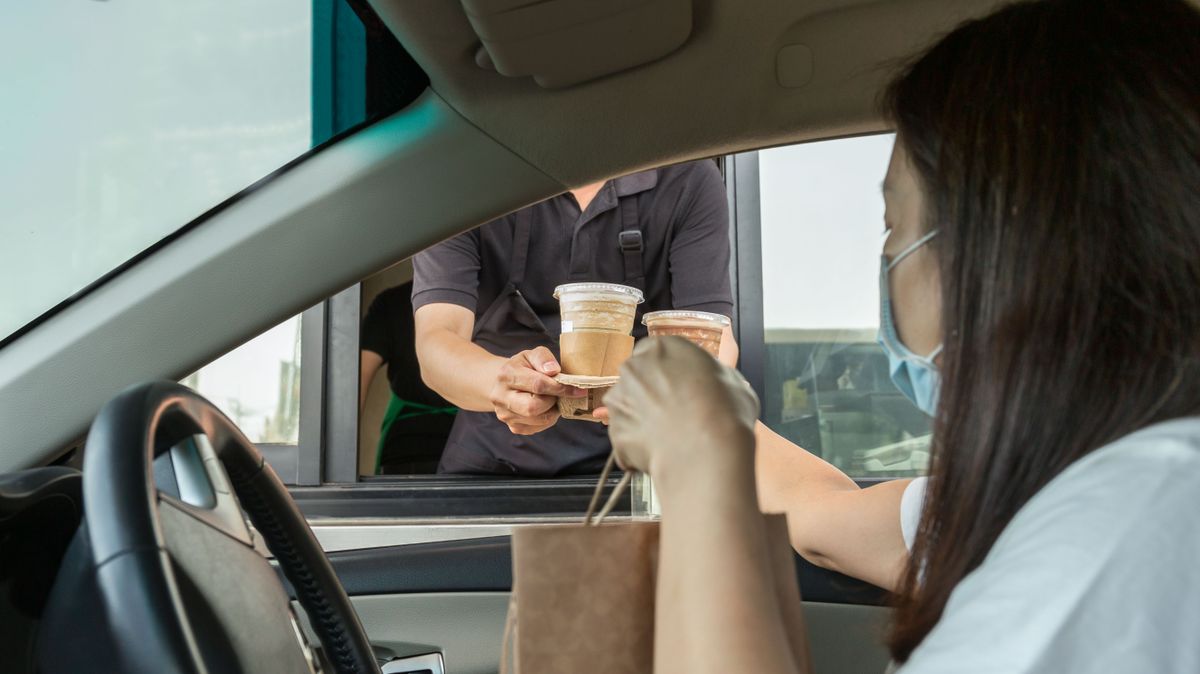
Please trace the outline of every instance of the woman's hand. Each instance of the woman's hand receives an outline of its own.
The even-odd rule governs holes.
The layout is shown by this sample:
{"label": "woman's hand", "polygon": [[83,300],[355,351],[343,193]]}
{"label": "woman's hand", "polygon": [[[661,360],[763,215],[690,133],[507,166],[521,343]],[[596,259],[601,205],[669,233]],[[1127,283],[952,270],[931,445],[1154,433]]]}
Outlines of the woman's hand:
{"label": "woman's hand", "polygon": [[754,428],[759,400],[737,370],[723,366],[700,348],[679,337],[642,339],[631,358],[621,367],[621,380],[605,397],[611,438],[618,460],[624,468],[650,473],[659,482],[679,473],[700,469],[720,471],[735,466],[753,466]]}

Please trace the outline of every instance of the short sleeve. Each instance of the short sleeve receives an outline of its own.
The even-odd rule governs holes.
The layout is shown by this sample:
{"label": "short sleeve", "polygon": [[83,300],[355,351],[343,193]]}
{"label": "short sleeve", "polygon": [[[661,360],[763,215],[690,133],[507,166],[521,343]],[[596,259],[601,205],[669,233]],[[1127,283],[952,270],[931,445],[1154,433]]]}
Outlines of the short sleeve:
{"label": "short sleeve", "polygon": [[395,311],[394,302],[389,301],[393,290],[386,290],[375,297],[368,309],[362,323],[360,330],[360,349],[377,353],[386,364],[392,360],[397,337],[394,333],[393,326],[396,322],[390,312]]}
{"label": "short sleeve", "polygon": [[901,674],[945,674],[964,672],[1016,674],[1054,674],[1065,672],[1200,672],[1200,583],[1195,580],[1195,560],[1200,557],[1200,514],[1195,505],[1195,486],[1200,478],[1200,451],[1194,446],[1178,452],[1142,445],[1123,453],[1086,457],[1053,480],[1021,509],[1001,534],[982,564],[955,587],[939,621],[900,670]]}
{"label": "short sleeve", "polygon": [[414,268],[412,302],[414,311],[425,305],[436,303],[456,304],[474,312],[477,303],[481,262],[479,228],[459,235],[429,248],[413,257]]}
{"label": "short sleeve", "polygon": [[919,525],[926,491],[927,477],[918,477],[910,482],[905,488],[900,505],[900,526],[903,539],[907,550],[911,551]]}
{"label": "short sleeve", "polygon": [[713,162],[705,160],[693,163],[687,178],[688,184],[685,199],[674,226],[669,251],[672,307],[678,309],[690,309],[732,315],[733,303],[730,278],[730,238],[728,210],[725,187],[719,172]]}

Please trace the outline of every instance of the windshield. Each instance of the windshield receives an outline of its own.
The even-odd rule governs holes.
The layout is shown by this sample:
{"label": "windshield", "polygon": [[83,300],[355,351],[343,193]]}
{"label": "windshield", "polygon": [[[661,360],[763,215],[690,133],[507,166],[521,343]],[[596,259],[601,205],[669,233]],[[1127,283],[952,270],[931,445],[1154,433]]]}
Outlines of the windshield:
{"label": "windshield", "polygon": [[184,3],[144,0],[97,2],[41,0],[9,4],[0,23],[0,57],[5,91],[0,142],[0,228],[0,341],[215,205],[309,149],[312,137],[312,0],[196,0]]}

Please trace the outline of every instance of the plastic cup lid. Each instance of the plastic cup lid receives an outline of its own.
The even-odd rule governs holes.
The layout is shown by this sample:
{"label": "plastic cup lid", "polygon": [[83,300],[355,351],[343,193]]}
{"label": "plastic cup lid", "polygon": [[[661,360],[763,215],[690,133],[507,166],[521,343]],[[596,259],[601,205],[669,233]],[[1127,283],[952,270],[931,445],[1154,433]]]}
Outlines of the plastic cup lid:
{"label": "plastic cup lid", "polygon": [[710,323],[725,327],[732,325],[730,319],[723,315],[708,312],[684,310],[666,310],[646,313],[643,317],[643,324],[648,326],[652,323],[660,321],[697,322]]}
{"label": "plastic cup lid", "polygon": [[636,303],[641,304],[644,299],[642,291],[633,287],[618,284],[594,282],[580,282],[561,285],[557,286],[553,295],[556,299],[561,299],[562,295],[581,293],[612,294],[631,299]]}

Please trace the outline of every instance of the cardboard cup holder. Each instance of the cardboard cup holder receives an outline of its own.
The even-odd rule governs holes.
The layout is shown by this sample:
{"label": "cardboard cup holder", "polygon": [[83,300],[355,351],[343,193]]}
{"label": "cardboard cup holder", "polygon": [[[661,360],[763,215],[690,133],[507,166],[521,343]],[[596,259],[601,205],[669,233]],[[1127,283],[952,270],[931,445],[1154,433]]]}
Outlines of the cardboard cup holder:
{"label": "cardboard cup holder", "polygon": [[631,355],[635,340],[631,335],[608,332],[589,332],[563,333],[560,339],[560,347],[563,372],[573,375],[581,375],[605,377],[616,376],[622,363]]}
{"label": "cardboard cup holder", "polygon": [[598,419],[592,416],[592,411],[603,405],[603,398],[607,391],[619,381],[619,376],[591,376],[560,374],[554,378],[560,383],[583,389],[589,393],[586,397],[576,398],[563,397],[558,399],[558,407],[562,418],[582,420],[600,423]]}

